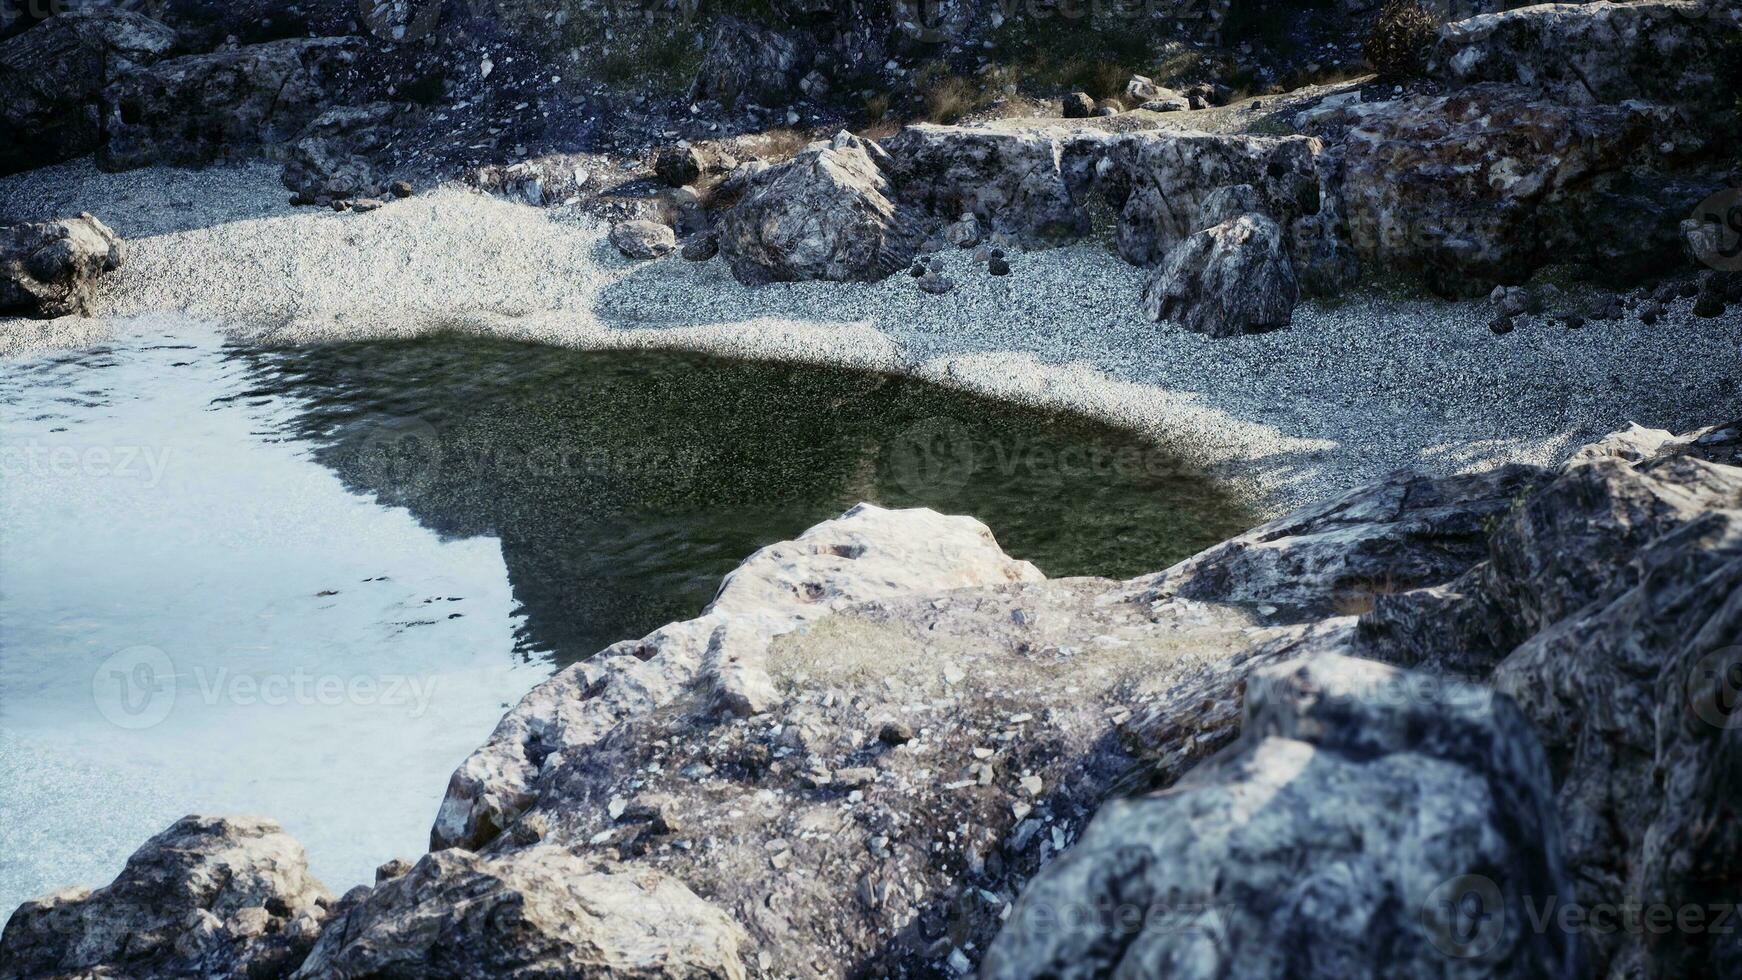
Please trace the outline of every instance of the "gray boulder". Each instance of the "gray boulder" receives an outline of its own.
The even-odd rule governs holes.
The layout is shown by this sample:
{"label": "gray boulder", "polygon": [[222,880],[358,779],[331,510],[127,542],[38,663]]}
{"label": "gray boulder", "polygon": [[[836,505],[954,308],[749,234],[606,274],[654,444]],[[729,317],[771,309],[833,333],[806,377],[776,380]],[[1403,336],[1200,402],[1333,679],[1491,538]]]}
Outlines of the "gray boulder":
{"label": "gray boulder", "polygon": [[325,109],[348,102],[368,84],[356,69],[365,46],[359,38],[300,38],[172,59],[121,73],[104,93],[103,141],[97,160],[105,169],[122,170],[154,164],[200,165],[255,153],[261,145],[286,143]]}
{"label": "gray boulder", "polygon": [[408,871],[381,884],[335,918],[295,975],[300,980],[378,976],[413,978],[508,976],[622,977],[643,980],[739,980],[746,975],[742,960],[744,930],[680,883],[650,868],[623,869],[605,862],[586,860],[557,847],[535,847],[504,856],[483,856],[455,848],[427,855]]}
{"label": "gray boulder", "polygon": [[85,212],[76,218],[50,222],[0,226],[0,311],[43,317],[54,317],[83,313],[87,310],[99,278],[123,264],[123,241],[96,218]]}
{"label": "gray boulder", "polygon": [[390,142],[401,107],[391,103],[379,102],[355,107],[340,107],[323,112],[299,133],[292,144],[282,171],[283,186],[295,192],[298,203],[327,205],[331,200],[378,196],[386,192],[386,179],[378,172],[375,161]]}
{"label": "gray boulder", "polygon": [[1142,300],[1145,313],[1153,320],[1176,322],[1193,331],[1221,338],[1261,332],[1288,326],[1300,292],[1291,261],[1286,254],[1282,230],[1273,220],[1258,214],[1245,214],[1194,234],[1174,248],[1163,263],[1152,270],[1144,286]]}
{"label": "gray boulder", "polygon": [[1045,867],[1026,889],[981,965],[983,978],[1148,976],[1349,978],[1354,977],[1582,977],[1578,937],[1559,929],[1533,929],[1530,904],[1568,897],[1546,759],[1527,721],[1508,700],[1488,690],[1331,653],[1261,670],[1247,678],[1244,729],[1238,741],[1165,792],[1107,803],[1068,853]]}
{"label": "gray boulder", "polygon": [[660,258],[678,249],[676,233],[669,226],[648,220],[628,220],[613,225],[609,233],[610,243],[625,257],[638,260]]}
{"label": "gray boulder", "polygon": [[29,30],[0,42],[0,174],[35,168],[96,151],[100,132],[100,96],[105,86],[116,76],[132,68],[149,65],[170,54],[177,42],[172,29],[140,14],[114,7],[64,11]]}
{"label": "gray boulder", "polygon": [[744,180],[742,195],[719,221],[720,250],[738,281],[751,285],[794,280],[876,281],[904,268],[913,257],[916,233],[891,198],[891,186],[881,166],[886,157],[878,144],[842,132],[828,143],[814,143],[791,160],[759,170]]}
{"label": "gray boulder", "polygon": [[303,848],[274,822],[257,818],[232,819],[188,816],[140,846],[113,883],[95,891],[72,887],[23,904],[10,918],[0,939],[0,977],[79,976],[123,976],[145,980],[200,976],[281,976],[293,969],[311,947],[327,913],[331,894],[308,873]]}

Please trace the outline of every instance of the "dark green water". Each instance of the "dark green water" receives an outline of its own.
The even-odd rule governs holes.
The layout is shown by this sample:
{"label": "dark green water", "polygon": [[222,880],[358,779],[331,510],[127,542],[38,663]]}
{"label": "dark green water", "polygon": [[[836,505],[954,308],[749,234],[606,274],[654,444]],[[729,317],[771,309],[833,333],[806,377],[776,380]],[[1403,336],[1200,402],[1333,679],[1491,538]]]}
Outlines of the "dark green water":
{"label": "dark green water", "polygon": [[579,352],[467,336],[250,354],[257,383],[242,398],[291,396],[304,404],[292,427],[350,487],[411,511],[421,523],[444,535],[500,538],[516,598],[526,610],[521,649],[565,662],[701,609],[726,573],[752,551],[838,514],[859,501],[972,515],[989,524],[1008,553],[1033,561],[1050,576],[1129,576],[1161,568],[1248,527],[1253,519],[1219,487],[1146,439],[1078,416],[1021,408],[928,383],[876,373],[753,363],[671,352]]}

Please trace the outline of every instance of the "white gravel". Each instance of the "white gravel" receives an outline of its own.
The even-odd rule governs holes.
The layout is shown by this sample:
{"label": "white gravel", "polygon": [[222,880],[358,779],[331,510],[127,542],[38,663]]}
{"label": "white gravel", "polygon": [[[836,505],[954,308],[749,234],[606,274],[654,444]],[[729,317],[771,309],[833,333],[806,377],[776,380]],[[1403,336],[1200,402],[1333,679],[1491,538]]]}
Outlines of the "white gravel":
{"label": "white gravel", "polygon": [[130,241],[129,264],[106,281],[96,316],[44,322],[0,319],[0,357],[102,342],[139,314],[174,311],[214,321],[238,337],[302,342],[463,328],[580,347],[652,346],[900,370],[1012,399],[1082,410],[1132,427],[1223,473],[1264,512],[1275,513],[1410,465],[1441,473],[1484,468],[1508,461],[1553,462],[1593,437],[1629,423],[1683,430],[1737,413],[1742,314],[1697,320],[1682,300],[1654,327],[1628,319],[1569,329],[1532,322],[1501,338],[1488,332],[1486,304],[1403,301],[1373,290],[1334,307],[1303,304],[1291,329],[1257,337],[1214,340],[1143,320],[1136,301],[1143,275],[1095,243],[1012,257],[1013,275],[991,278],[963,252],[944,256],[957,290],[941,297],[923,294],[906,274],[875,284],[809,283],[742,288],[719,261],[629,263],[603,243],[604,228],[582,215],[515,205],[460,189],[445,189],[362,214],[290,208],[271,165],[191,171],[156,169],[106,175],[81,162],[0,179],[0,215],[27,219],[91,211]]}

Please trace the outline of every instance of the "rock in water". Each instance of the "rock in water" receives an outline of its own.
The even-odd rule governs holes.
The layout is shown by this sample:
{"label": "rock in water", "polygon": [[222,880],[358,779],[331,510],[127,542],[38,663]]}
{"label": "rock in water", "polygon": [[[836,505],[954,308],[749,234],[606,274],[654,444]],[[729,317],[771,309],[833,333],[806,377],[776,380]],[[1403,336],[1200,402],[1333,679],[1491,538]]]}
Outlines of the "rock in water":
{"label": "rock in water", "polygon": [[578,857],[559,847],[544,845],[501,856],[482,856],[457,848],[426,855],[411,870],[380,885],[334,920],[296,974],[298,980],[374,976],[427,977],[542,976],[621,977],[633,980],[739,980],[746,975],[740,952],[748,942],[741,927],[680,883],[648,867],[627,869]]}
{"label": "rock in water", "polygon": [[35,168],[88,153],[98,148],[102,92],[112,79],[131,68],[149,65],[168,55],[177,44],[174,30],[140,14],[116,8],[62,10],[30,30],[0,42],[0,174]]}
{"label": "rock in water", "polygon": [[1288,326],[1300,290],[1284,247],[1281,229],[1270,218],[1248,213],[1195,234],[1177,246],[1151,274],[1143,289],[1144,311],[1151,319],[1177,322],[1189,330],[1220,338],[1262,332]]}
{"label": "rock in water", "polygon": [[195,166],[252,152],[262,145],[284,143],[326,109],[348,100],[369,81],[358,76],[355,64],[366,48],[358,38],[298,38],[167,60],[122,73],[105,93],[104,139],[97,160],[105,169],[122,170],[158,163]]}
{"label": "rock in water", "polygon": [[0,311],[17,312],[40,317],[56,317],[86,312],[98,278],[122,265],[124,251],[121,239],[87,212],[75,218],[50,222],[0,226]]}
{"label": "rock in water", "polygon": [[913,258],[915,235],[892,202],[890,183],[881,166],[886,156],[876,143],[842,132],[829,142],[813,144],[790,161],[765,168],[747,177],[742,197],[720,219],[720,251],[739,281],[750,285],[797,280],[868,281],[881,280],[906,265]]}
{"label": "rock in water", "polygon": [[308,872],[303,848],[274,822],[256,818],[232,819],[188,816],[143,844],[112,884],[93,892],[80,888],[66,889],[24,904],[10,918],[0,939],[0,972],[7,976],[102,975],[152,980],[196,976],[283,976],[293,969],[313,943],[332,897]]}
{"label": "rock in water", "polygon": [[1571,898],[1562,867],[1547,759],[1527,721],[1509,700],[1485,688],[1411,673],[1374,662],[1327,654],[1264,669],[1248,678],[1243,729],[1238,741],[1165,792],[1106,803],[1073,848],[1032,880],[987,954],[980,975],[988,980],[1040,977],[1173,976],[1324,978],[1458,975],[1447,966],[1469,960],[1471,976],[1533,978],[1582,976],[1578,935],[1557,929],[1534,930],[1525,903]]}
{"label": "rock in water", "polygon": [[617,223],[610,229],[609,240],[625,257],[640,260],[659,258],[669,254],[678,247],[674,231],[668,226],[648,220],[630,220]]}

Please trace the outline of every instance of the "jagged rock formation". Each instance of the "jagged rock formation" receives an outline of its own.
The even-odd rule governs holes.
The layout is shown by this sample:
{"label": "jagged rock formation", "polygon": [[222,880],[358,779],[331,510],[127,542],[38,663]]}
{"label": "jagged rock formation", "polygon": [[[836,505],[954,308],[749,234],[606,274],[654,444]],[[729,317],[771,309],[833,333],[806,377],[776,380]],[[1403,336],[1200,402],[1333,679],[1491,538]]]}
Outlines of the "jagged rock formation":
{"label": "jagged rock formation", "polygon": [[121,266],[124,254],[123,241],[104,224],[86,212],[75,218],[50,222],[0,226],[0,312],[20,312],[31,316],[52,317],[83,313],[87,308],[99,277]]}
{"label": "jagged rock formation", "polygon": [[1152,319],[1178,322],[1189,330],[1221,338],[1282,328],[1289,324],[1300,293],[1291,262],[1284,251],[1282,229],[1261,214],[1243,214],[1199,231],[1172,249],[1164,263],[1151,272],[1142,295],[1145,313]]}
{"label": "jagged rock formation", "polygon": [[291,139],[326,108],[349,101],[353,91],[366,87],[354,68],[364,48],[356,38],[311,38],[286,40],[170,60],[122,73],[106,91],[100,165],[118,170],[158,163],[200,165]]}
{"label": "jagged rock formation", "polygon": [[326,204],[336,199],[380,196],[385,190],[386,181],[374,162],[393,137],[394,125],[404,108],[393,103],[377,102],[361,106],[332,108],[320,114],[298,133],[290,146],[281,179],[299,203]]}
{"label": "jagged rock formation", "polygon": [[[1474,685],[1441,683],[1369,661],[1327,654],[1257,671],[1248,677],[1241,739],[1165,792],[1109,802],[1076,845],[1032,881],[987,955],[982,978],[1158,976],[1346,978],[1352,976],[1571,977],[1579,975],[1580,943],[1566,932],[1534,930],[1524,903],[1567,896],[1547,764],[1529,724],[1509,700]],[[1491,889],[1496,906],[1473,935],[1463,902],[1467,892]]]}
{"label": "jagged rock formation", "polygon": [[123,975],[141,980],[195,976],[283,976],[303,960],[325,920],[332,896],[308,873],[303,848],[271,820],[188,817],[181,820],[140,847],[114,882],[96,891],[72,887],[26,903],[11,915],[0,938],[0,977]]}
{"label": "jagged rock formation", "polygon": [[175,31],[141,14],[116,8],[98,8],[63,12],[32,29],[0,42],[0,175],[54,163],[94,151],[99,142],[102,91],[114,78],[133,68],[149,65],[169,55],[178,44]]}
{"label": "jagged rock formation", "polygon": [[917,238],[890,198],[890,186],[882,168],[885,152],[875,143],[843,132],[827,143],[814,143],[792,160],[750,173],[742,182],[742,196],[720,222],[719,249],[739,281],[750,284],[807,279],[843,281],[882,279],[906,265],[912,257]]}

